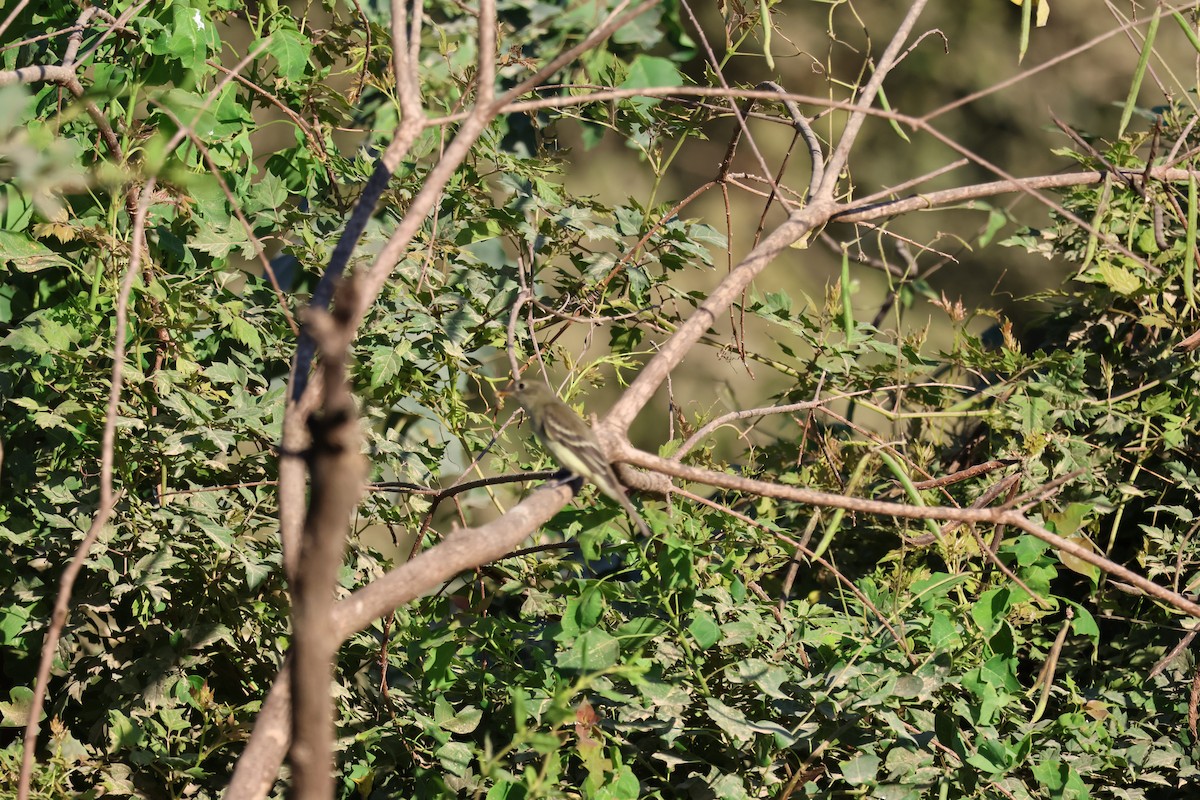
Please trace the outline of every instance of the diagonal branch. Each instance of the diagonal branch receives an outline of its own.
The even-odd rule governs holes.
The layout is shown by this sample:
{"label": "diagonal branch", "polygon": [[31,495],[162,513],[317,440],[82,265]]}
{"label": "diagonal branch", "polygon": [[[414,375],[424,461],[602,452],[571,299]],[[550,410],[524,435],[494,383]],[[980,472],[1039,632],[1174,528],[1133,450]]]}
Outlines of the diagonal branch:
{"label": "diagonal branch", "polygon": [[781,252],[794,242],[808,235],[825,223],[838,206],[832,201],[818,197],[810,204],[796,212],[764,239],[732,270],[653,356],[613,407],[603,425],[620,434],[627,431],[637,413],[644,407],[667,376],[715,323],[719,316]]}
{"label": "diagonal branch", "polygon": [[860,94],[855,110],[850,114],[836,147],[828,159],[824,181],[817,189],[818,196],[830,198],[834,196],[840,175],[847,163],[851,149],[867,116],[867,111],[874,102],[885,79],[897,62],[897,57],[928,0],[915,0],[890,41],[872,75]]}

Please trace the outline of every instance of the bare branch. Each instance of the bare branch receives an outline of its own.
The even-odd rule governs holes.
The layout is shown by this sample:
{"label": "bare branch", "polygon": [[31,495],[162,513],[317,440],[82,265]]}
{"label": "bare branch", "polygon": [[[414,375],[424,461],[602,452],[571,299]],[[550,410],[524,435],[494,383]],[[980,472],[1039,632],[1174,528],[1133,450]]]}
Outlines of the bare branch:
{"label": "bare branch", "polygon": [[[360,320],[373,303],[433,207],[447,181],[451,178],[492,119],[514,99],[605,38],[636,16],[657,5],[657,0],[647,0],[626,15],[617,16],[628,4],[627,0],[619,5],[600,26],[581,42],[553,60],[534,75],[489,104],[475,104],[457,134],[425,179],[425,183],[410,203],[404,218],[377,257],[363,284],[358,313]],[[492,58],[495,51],[495,28],[481,23],[479,50],[480,58]],[[487,15],[481,10],[481,19]]]}
{"label": "bare branch", "polygon": [[689,437],[672,456],[672,460],[678,461],[714,430],[737,420],[759,417],[772,414],[784,414],[824,407],[833,402],[845,399],[849,399],[897,389],[938,386],[969,391],[971,387],[960,386],[949,384],[900,384],[872,389],[867,389],[796,403],[740,410],[727,413],[711,420]]}
{"label": "bare branch", "polygon": [[0,34],[1,36],[28,4],[29,0],[19,0],[19,1],[0,25]]}
{"label": "bare branch", "polygon": [[649,400],[667,375],[715,322],[722,311],[727,308],[768,264],[792,243],[809,234],[825,222],[836,208],[836,203],[819,198],[798,211],[766,237],[734,268],[663,345],[642,370],[626,392],[617,402],[603,423],[622,433],[627,431],[634,417]]}
{"label": "bare branch", "polygon": [[334,660],[341,641],[328,636],[336,587],[351,517],[360,497],[366,470],[354,401],[348,377],[349,348],[355,334],[351,316],[356,300],[353,281],[345,281],[340,289],[334,316],[310,309],[305,322],[319,344],[324,384],[321,415],[309,418],[312,442],[308,461],[311,475],[311,498],[305,522],[299,563],[293,586],[292,728],[294,735],[290,755],[293,779],[290,796],[298,800],[325,800],[334,794],[334,707],[332,693]]}
{"label": "bare branch", "polygon": [[46,633],[24,736],[22,765],[17,792],[18,800],[28,800],[41,714],[54,657],[68,618],[73,587],[96,540],[113,515],[119,495],[113,489],[116,429],[122,391],[130,293],[141,268],[144,247],[146,220],[156,180],[150,178],[145,185],[131,232],[132,240],[130,262],[121,283],[115,311],[115,332],[109,394],[102,437],[99,483],[99,505],[88,530],[62,574],[51,621]]}
{"label": "bare branch", "polygon": [[840,508],[871,514],[911,519],[928,519],[1011,525],[1035,536],[1060,551],[1076,557],[1135,586],[1150,595],[1192,616],[1200,617],[1200,605],[1177,593],[1161,586],[1081,545],[1052,533],[1016,511],[1001,509],[919,506],[856,498],[799,487],[781,485],[688,466],[629,447],[615,455],[619,459],[640,467],[687,480],[718,487],[824,507]]}
{"label": "bare branch", "polygon": [[[445,582],[462,572],[504,557],[539,527],[549,521],[572,497],[572,489],[564,485],[543,487],[509,510],[504,516],[478,528],[455,531],[438,544],[418,554],[383,577],[356,591],[334,607],[332,627],[325,633],[332,641],[341,642],[376,619],[413,600],[437,589]],[[225,800],[258,800],[269,792],[288,746],[290,693],[279,685],[290,683],[292,667],[290,659],[279,674],[256,723],[253,734],[239,762]]]}
{"label": "bare branch", "polygon": [[914,0],[876,66],[872,75],[862,90],[855,109],[848,118],[837,145],[827,161],[825,180],[817,190],[819,197],[832,198],[835,194],[840,174],[846,166],[850,151],[867,116],[867,109],[873,104],[886,77],[897,63],[896,59],[928,0]]}

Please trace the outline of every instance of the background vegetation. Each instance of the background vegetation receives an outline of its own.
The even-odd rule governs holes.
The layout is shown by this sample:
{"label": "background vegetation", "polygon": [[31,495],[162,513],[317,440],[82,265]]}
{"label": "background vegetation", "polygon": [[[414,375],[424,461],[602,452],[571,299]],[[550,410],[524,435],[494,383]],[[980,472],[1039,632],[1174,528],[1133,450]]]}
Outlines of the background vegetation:
{"label": "background vegetation", "polygon": [[[286,673],[304,498],[302,420],[314,406],[291,379],[305,304],[328,305],[328,265],[357,275],[364,299],[350,366],[370,484],[358,504],[325,637],[335,643],[338,797],[816,797],[1161,798],[1197,787],[1197,669],[1191,645],[1198,572],[1196,173],[1197,4],[1109,3],[1080,15],[1050,4],[855,3],[515,2],[487,1],[258,3],[212,0],[79,3],[16,3],[0,25],[0,445],[0,791],[15,796],[25,746],[35,758],[30,797],[252,797],[305,791],[281,766],[289,711]],[[532,491],[555,468],[497,399],[513,358],[583,411],[615,410],[598,428],[613,453],[644,469],[627,476],[655,535],[645,542],[595,489]],[[1008,264],[1037,266],[1009,281]]]}

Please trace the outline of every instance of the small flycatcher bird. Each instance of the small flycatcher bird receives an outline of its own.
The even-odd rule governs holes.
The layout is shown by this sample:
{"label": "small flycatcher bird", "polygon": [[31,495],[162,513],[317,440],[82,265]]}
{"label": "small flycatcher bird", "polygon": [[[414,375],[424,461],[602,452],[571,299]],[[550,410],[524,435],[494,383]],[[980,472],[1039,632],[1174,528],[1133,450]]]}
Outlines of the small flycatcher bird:
{"label": "small flycatcher bird", "polygon": [[542,381],[518,378],[501,390],[501,396],[512,396],[524,410],[530,421],[535,436],[561,467],[596,485],[602,493],[619,503],[637,525],[644,537],[650,537],[649,528],[631,502],[590,426]]}

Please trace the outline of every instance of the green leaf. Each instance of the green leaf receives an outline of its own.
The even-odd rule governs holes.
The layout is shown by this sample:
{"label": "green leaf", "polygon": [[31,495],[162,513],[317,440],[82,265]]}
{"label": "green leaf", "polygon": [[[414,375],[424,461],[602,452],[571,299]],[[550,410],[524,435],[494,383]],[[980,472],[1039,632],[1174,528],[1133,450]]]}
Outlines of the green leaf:
{"label": "green leaf", "polygon": [[132,719],[116,709],[108,709],[108,754],[113,754],[126,750],[138,747],[144,740],[145,730]]}
{"label": "green leaf", "polygon": [[290,27],[279,27],[271,32],[270,42],[265,50],[275,57],[279,65],[279,73],[284,80],[293,81],[301,79],[308,71],[312,47],[312,43],[295,29]]}
{"label": "green leaf", "polygon": [[840,762],[839,768],[845,780],[852,785],[857,786],[872,784],[876,782],[881,761],[879,757],[872,754],[865,754]]}
{"label": "green leaf", "polygon": [[18,272],[32,273],[54,267],[70,266],[71,262],[39,242],[16,232],[0,230],[0,260],[11,263]]}
{"label": "green leaf", "polygon": [[989,208],[987,224],[977,240],[980,247],[987,247],[1008,221],[1008,217],[1003,211],[993,208]]}
{"label": "green leaf", "polygon": [[636,800],[642,796],[640,783],[631,768],[627,765],[623,765],[617,770],[615,775],[609,775],[606,783],[597,790],[594,796],[595,800]]}
{"label": "green leaf", "polygon": [[962,641],[959,628],[949,615],[940,612],[933,615],[930,627],[930,646],[934,651],[951,650],[960,647]]}
{"label": "green leaf", "polygon": [[[17,686],[9,689],[9,702],[0,701],[0,727],[13,728],[24,728],[28,723],[32,706],[33,690],[27,687]],[[44,718],[46,712],[43,707],[42,713]]]}
{"label": "green leaf", "polygon": [[[198,63],[202,63],[205,56],[205,44],[211,34],[208,29],[213,25],[212,21],[207,19],[199,8],[189,8],[185,3],[177,3],[172,9],[172,20],[168,35],[163,43],[164,48],[155,50],[173,55],[189,67]],[[160,47],[156,41],[155,48]]]}
{"label": "green leaf", "polygon": [[376,347],[371,350],[372,355],[369,360],[370,374],[370,384],[372,388],[393,384],[408,360],[407,356],[412,351],[413,347],[409,341],[403,340],[392,346],[384,346]]}
{"label": "green leaf", "polygon": [[197,233],[187,240],[188,247],[210,255],[218,259],[224,259],[236,248],[242,247],[249,243],[245,230],[241,225],[228,218],[215,222],[211,221],[207,218],[198,218],[197,223]]}
{"label": "green leaf", "polygon": [[742,712],[735,707],[726,704],[715,698],[706,698],[707,708],[707,715],[717,726],[731,737],[735,743],[743,744],[753,739],[755,735],[755,731]]}
{"label": "green leaf", "polygon": [[721,640],[721,629],[713,618],[705,612],[697,612],[688,627],[688,629],[700,650],[707,649]]}
{"label": "green leaf", "polygon": [[467,774],[475,757],[473,749],[467,743],[451,740],[436,750],[436,755],[443,768],[453,775],[463,775]]}
{"label": "green leaf", "polygon": [[1046,519],[1052,531],[1063,537],[1068,537],[1080,530],[1089,515],[1093,512],[1094,508],[1093,504],[1077,503],[1070,503],[1064,511],[1046,514]]}
{"label": "green leaf", "polygon": [[[52,350],[48,342],[34,331],[24,326],[13,330],[0,341],[0,347],[5,347],[15,350],[22,350],[34,353],[46,353]],[[12,402],[28,401],[28,398],[13,398]]]}
{"label": "green leaf", "polygon": [[229,320],[230,331],[236,340],[248,346],[250,350],[255,351],[260,350],[262,346],[262,340],[257,330],[247,321],[243,317],[235,316]]}
{"label": "green leaf", "polygon": [[992,589],[985,593],[971,606],[971,617],[985,636],[990,636],[1004,624],[1011,601],[1011,593],[1007,588]]}
{"label": "green leaf", "polygon": [[272,173],[267,172],[254,187],[252,196],[256,207],[262,209],[281,209],[288,203],[290,195],[282,179]]}
{"label": "green leaf", "polygon": [[203,140],[211,137],[218,126],[218,121],[211,104],[204,96],[178,88],[170,88],[156,98],[159,104],[170,110],[174,123],[190,129],[195,135]]}
{"label": "green leaf", "polygon": [[1103,284],[1118,294],[1127,295],[1132,295],[1141,290],[1143,285],[1141,280],[1129,270],[1107,262],[1096,265],[1083,279]]}
{"label": "green leaf", "polygon": [[[683,77],[674,63],[666,59],[642,54],[636,57],[630,66],[627,76],[619,88],[626,89],[633,89],[659,87],[673,87],[683,85]],[[639,97],[632,102],[636,107],[645,108],[653,107],[662,101],[659,97]]]}
{"label": "green leaf", "polygon": [[9,646],[14,646],[21,643],[21,634],[29,620],[31,615],[31,608],[19,605],[14,605],[7,608],[0,609],[0,645]]}
{"label": "green leaf", "polygon": [[1100,643],[1100,631],[1097,623],[1091,612],[1079,604],[1071,603],[1075,611],[1075,616],[1071,623],[1072,631],[1077,635],[1088,637],[1091,641],[1094,647],[1098,647]]}
{"label": "green leaf", "polygon": [[761,659],[753,658],[741,662],[736,666],[735,681],[742,683],[752,683],[767,697],[783,699],[791,696],[780,688],[789,678],[789,672],[781,666],[771,664]]}
{"label": "green leaf", "polygon": [[1037,562],[1051,546],[1047,543],[1030,534],[1021,534],[1012,547],[1012,551],[1017,559],[1017,563],[1022,566],[1029,566]]}
{"label": "green leaf", "polygon": [[557,659],[558,666],[564,669],[587,671],[595,671],[605,669],[615,664],[620,653],[619,641],[597,627],[585,632],[572,642],[569,650],[559,652]]}
{"label": "green leaf", "polygon": [[473,706],[468,705],[456,712],[443,696],[439,696],[435,701],[435,708],[434,719],[440,727],[453,733],[466,734],[473,732],[478,726],[483,716],[481,710]]}

